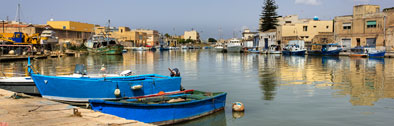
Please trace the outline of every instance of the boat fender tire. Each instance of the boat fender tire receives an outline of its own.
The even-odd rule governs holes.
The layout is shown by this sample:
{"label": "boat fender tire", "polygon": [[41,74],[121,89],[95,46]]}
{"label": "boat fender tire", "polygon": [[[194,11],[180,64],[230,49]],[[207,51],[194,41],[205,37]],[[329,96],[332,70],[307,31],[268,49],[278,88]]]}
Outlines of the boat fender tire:
{"label": "boat fender tire", "polygon": [[115,88],[114,95],[118,97],[119,95],[120,97],[120,89],[117,88],[116,90]]}

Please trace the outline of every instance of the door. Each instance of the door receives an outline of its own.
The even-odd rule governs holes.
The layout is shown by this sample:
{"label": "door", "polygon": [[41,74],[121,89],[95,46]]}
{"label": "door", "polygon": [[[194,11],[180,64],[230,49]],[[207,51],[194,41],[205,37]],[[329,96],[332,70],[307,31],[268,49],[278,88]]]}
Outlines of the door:
{"label": "door", "polygon": [[264,48],[267,49],[268,49],[268,38],[264,38],[265,45]]}
{"label": "door", "polygon": [[368,38],[366,40],[368,48],[369,47],[376,47],[376,38]]}
{"label": "door", "polygon": [[360,38],[356,38],[357,44],[357,46],[361,46],[361,43]]}
{"label": "door", "polygon": [[348,49],[352,48],[351,47],[351,39],[342,39],[342,44],[343,48]]}

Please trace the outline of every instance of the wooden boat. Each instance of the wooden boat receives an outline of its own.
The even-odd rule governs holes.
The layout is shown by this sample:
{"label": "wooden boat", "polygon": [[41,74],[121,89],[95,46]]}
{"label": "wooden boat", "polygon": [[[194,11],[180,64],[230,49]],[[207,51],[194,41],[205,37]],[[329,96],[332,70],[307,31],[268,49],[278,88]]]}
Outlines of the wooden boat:
{"label": "wooden boat", "polygon": [[341,51],[342,51],[342,47],[340,45],[336,44],[323,44],[322,47],[321,51],[322,55],[331,56],[338,56]]}
{"label": "wooden boat", "polygon": [[282,54],[287,55],[305,55],[306,51],[306,49],[304,47],[304,41],[300,40],[293,40],[289,41],[289,42],[284,49],[283,48]]}
{"label": "wooden boat", "polygon": [[117,41],[113,38],[106,37],[105,35],[101,34],[97,35],[93,35],[91,39],[87,40],[89,41],[85,43],[85,45],[87,48],[89,53],[94,54],[111,55],[121,55],[124,47],[116,42]]}
{"label": "wooden boat", "polygon": [[28,70],[38,89],[42,97],[50,99],[62,101],[79,102],[86,102],[90,99],[107,99],[124,97],[128,97],[141,96],[155,94],[161,92],[170,92],[179,91],[181,87],[181,77],[172,77],[154,74],[139,75],[131,76],[105,77],[96,77],[96,78],[81,76],[83,77],[72,77],[50,76],[42,75],[38,73],[33,73],[30,64],[30,58],[28,64]]}
{"label": "wooden boat", "polygon": [[133,99],[123,99],[101,100],[89,100],[90,105],[92,108],[94,110],[128,119],[136,120],[147,123],[151,123],[159,125],[167,125],[181,122],[205,116],[224,109],[226,101],[226,93],[222,92],[213,93],[207,92],[198,91],[194,90],[194,91],[187,92],[179,94],[166,95],[160,96],[143,98]]}
{"label": "wooden boat", "polygon": [[[28,74],[23,74],[23,75],[27,77],[0,77],[0,88],[15,92],[28,94],[31,95],[36,95],[36,96],[40,95],[40,93],[35,84],[33,80],[30,76],[26,76]],[[77,64],[75,67],[75,70],[73,74],[69,75],[61,75],[61,77],[67,77],[74,78],[85,77],[96,78],[104,76],[102,75],[96,74],[92,74],[84,75],[81,73],[79,72],[83,71],[86,71],[86,67],[85,66],[81,64]],[[124,75],[112,74],[105,74],[106,77],[111,77],[122,76]],[[132,73],[130,70],[129,70],[121,72],[123,73],[130,74],[126,72],[130,71]]]}
{"label": "wooden boat", "polygon": [[351,51],[352,53],[348,56],[359,57],[384,57],[386,52],[385,50],[377,50],[376,48],[372,47],[354,47],[356,48],[352,48]]}
{"label": "wooden boat", "polygon": [[280,47],[281,46],[275,45],[271,45],[269,48],[269,49],[268,53],[271,54],[281,54]]}

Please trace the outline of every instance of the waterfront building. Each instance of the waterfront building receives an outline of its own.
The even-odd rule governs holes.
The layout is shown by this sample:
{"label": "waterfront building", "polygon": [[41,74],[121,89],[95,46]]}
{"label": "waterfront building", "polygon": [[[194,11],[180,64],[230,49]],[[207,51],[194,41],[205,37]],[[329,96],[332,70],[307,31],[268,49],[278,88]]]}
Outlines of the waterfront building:
{"label": "waterfront building", "polygon": [[312,38],[312,45],[311,50],[321,50],[322,47],[321,44],[325,44],[336,43],[335,39],[334,41],[334,36],[333,32],[319,32],[318,34],[313,37],[315,38]]}
{"label": "waterfront building", "polygon": [[95,25],[93,24],[84,23],[72,21],[47,21],[47,25],[51,26],[53,31],[55,32],[59,40],[59,43],[69,43],[77,45],[79,45],[88,40],[91,35],[93,34]]}
{"label": "waterfront building", "polygon": [[190,39],[194,41],[200,41],[200,38],[199,33],[195,30],[191,30],[193,31],[185,31],[184,34],[184,39]]}
{"label": "waterfront building", "polygon": [[146,45],[151,46],[155,46],[160,44],[159,41],[160,35],[159,37],[159,32],[157,30],[141,29],[135,29],[137,30],[132,30],[134,31],[142,33],[146,33],[147,35]]}
{"label": "waterfront building", "polygon": [[385,49],[391,50],[394,46],[394,42],[392,38],[388,38],[388,36],[392,35],[393,28],[394,24],[394,9],[392,8],[384,9],[382,13],[380,10],[380,5],[357,5],[353,7],[353,15],[338,16],[334,18],[335,26],[335,31],[334,33],[336,41],[340,41],[341,44],[345,46],[350,48],[358,46],[370,46],[379,48],[390,47]]}
{"label": "waterfront building", "polygon": [[[16,32],[22,32],[27,34],[30,35],[37,33],[41,33],[43,30],[48,29],[52,29],[52,27],[48,25],[36,25],[24,23],[17,23],[9,21],[5,21],[3,25],[2,23],[0,27],[0,31],[2,34],[4,30],[4,33],[9,33],[12,35],[9,37],[12,37],[13,33]],[[3,26],[4,24],[4,28]]]}
{"label": "waterfront building", "polygon": [[123,45],[127,47],[138,47],[150,45],[147,42],[148,34],[144,32],[139,32],[135,30],[130,30],[130,28],[128,27],[119,27],[114,31],[110,32],[113,38],[114,37],[119,42]]}
{"label": "waterfront building", "polygon": [[316,17],[312,19],[298,19],[298,15],[291,15],[289,16],[283,17],[279,17],[278,20],[277,33],[277,37],[278,43],[282,43],[280,44],[285,45],[291,40],[304,40],[306,48],[311,49],[312,39],[313,38],[321,32],[333,32],[333,21],[331,20],[320,20]]}
{"label": "waterfront building", "polygon": [[242,40],[252,40],[254,35],[258,33],[256,32],[252,32],[248,29],[244,29],[244,31],[242,33]]}
{"label": "waterfront building", "polygon": [[277,37],[277,30],[275,29],[270,29],[270,30],[263,32],[258,33],[260,38],[259,39],[258,45],[259,45],[258,47],[265,50],[270,49],[268,48],[272,45],[278,45],[276,46],[283,47],[279,45],[281,45],[280,41],[277,41],[276,35]]}

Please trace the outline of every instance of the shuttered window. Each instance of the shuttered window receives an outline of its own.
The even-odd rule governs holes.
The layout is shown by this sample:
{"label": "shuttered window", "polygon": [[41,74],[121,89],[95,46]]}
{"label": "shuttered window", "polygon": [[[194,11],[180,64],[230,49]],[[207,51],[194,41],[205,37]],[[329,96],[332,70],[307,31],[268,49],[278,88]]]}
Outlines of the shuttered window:
{"label": "shuttered window", "polygon": [[351,23],[343,23],[343,29],[351,29]]}
{"label": "shuttered window", "polygon": [[367,28],[376,28],[377,24],[376,21],[367,21],[366,25],[367,23]]}

